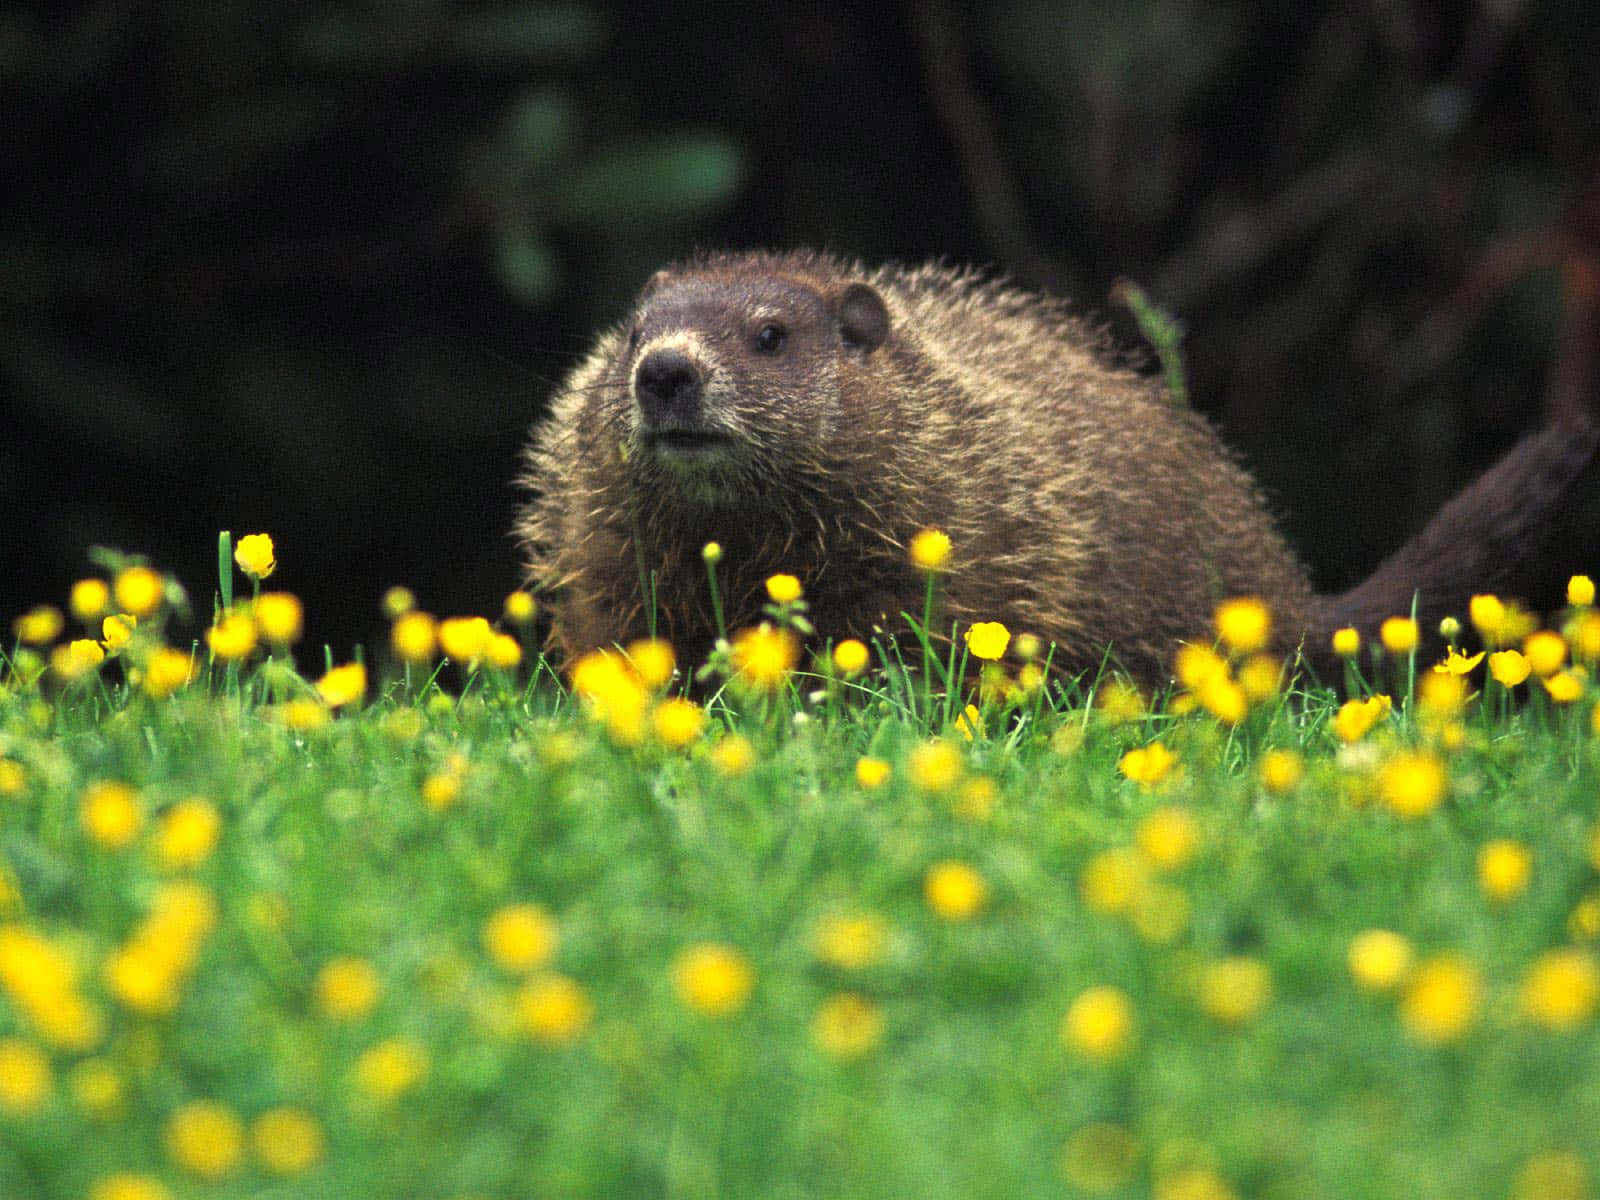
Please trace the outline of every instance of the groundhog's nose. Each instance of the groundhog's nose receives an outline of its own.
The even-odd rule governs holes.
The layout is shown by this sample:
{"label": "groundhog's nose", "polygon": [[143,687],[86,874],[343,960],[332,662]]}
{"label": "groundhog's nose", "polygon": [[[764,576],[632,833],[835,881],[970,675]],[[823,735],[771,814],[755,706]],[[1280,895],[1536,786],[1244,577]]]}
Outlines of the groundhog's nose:
{"label": "groundhog's nose", "polygon": [[652,351],[638,365],[635,376],[635,391],[641,413],[648,425],[669,426],[698,423],[701,388],[700,373],[689,357],[679,350],[665,348]]}

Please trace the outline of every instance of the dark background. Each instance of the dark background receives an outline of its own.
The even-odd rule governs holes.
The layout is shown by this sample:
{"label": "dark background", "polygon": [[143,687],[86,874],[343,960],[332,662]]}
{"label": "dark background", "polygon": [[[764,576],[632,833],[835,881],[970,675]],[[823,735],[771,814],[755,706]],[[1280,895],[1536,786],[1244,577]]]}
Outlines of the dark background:
{"label": "dark background", "polygon": [[443,0],[42,0],[0,8],[0,619],[42,600],[62,604],[93,543],[144,553],[185,581],[208,616],[218,529],[274,534],[281,566],[273,581],[306,599],[310,644],[346,648],[381,633],[377,599],[388,584],[408,583],[434,612],[495,612],[520,575],[510,529],[521,442],[552,386],[655,267],[698,246],[816,244],[870,260],[938,257],[991,264],[1133,330],[1106,299],[1115,278],[1130,276],[1185,323],[1192,394],[1257,472],[1323,588],[1350,584],[1538,418],[1550,378],[1585,376],[1563,321],[1599,230],[1600,4],[1423,0],[1051,3],[1032,0],[847,7],[808,0],[690,5]]}

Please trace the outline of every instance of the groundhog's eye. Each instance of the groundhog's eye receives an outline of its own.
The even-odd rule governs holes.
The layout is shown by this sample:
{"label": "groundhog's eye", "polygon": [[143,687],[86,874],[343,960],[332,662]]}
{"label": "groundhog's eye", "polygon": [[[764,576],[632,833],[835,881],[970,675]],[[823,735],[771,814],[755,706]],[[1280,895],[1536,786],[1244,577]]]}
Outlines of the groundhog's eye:
{"label": "groundhog's eye", "polygon": [[787,334],[782,326],[775,324],[766,324],[756,334],[755,344],[758,351],[765,354],[776,354],[785,343]]}

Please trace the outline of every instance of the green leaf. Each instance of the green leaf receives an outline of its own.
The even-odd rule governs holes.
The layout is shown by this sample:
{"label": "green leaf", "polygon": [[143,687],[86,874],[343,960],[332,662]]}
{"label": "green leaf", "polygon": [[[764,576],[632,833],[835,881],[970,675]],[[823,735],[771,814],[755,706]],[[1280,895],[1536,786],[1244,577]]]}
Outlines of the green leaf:
{"label": "green leaf", "polygon": [[508,290],[521,299],[533,303],[541,302],[551,295],[559,281],[559,268],[547,244],[534,229],[521,224],[504,226],[497,231],[495,263],[499,279]]}
{"label": "green leaf", "polygon": [[586,228],[613,231],[619,227],[688,222],[729,200],[741,185],[744,173],[743,154],[733,142],[713,134],[678,134],[607,150],[576,169],[557,189],[553,201],[560,216]]}

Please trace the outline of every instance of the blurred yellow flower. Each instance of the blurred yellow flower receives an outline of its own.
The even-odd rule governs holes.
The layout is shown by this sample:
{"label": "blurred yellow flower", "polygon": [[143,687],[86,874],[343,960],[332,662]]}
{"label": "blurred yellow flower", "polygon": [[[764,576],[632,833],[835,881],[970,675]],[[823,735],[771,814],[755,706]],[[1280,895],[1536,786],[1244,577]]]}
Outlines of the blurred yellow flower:
{"label": "blurred yellow flower", "polygon": [[205,636],[208,647],[216,658],[228,661],[243,659],[254,650],[257,639],[257,627],[252,617],[242,612],[224,613],[215,625],[206,630]]}
{"label": "blurred yellow flower", "polygon": [[244,1127],[238,1116],[226,1105],[208,1101],[194,1101],[181,1106],[167,1122],[164,1138],[168,1154],[177,1165],[209,1181],[219,1180],[234,1170],[242,1162],[244,1147]]}
{"label": "blurred yellow flower", "polygon": [[729,778],[736,778],[748,772],[755,762],[755,748],[748,738],[741,734],[734,733],[725,735],[716,742],[710,752],[711,763],[718,773]]}
{"label": "blurred yellow flower", "polygon": [[1270,609],[1261,599],[1253,597],[1241,597],[1224,601],[1214,611],[1214,624],[1218,639],[1235,654],[1247,655],[1263,649],[1270,639],[1272,623]]}
{"label": "blurred yellow flower", "polygon": [[300,1174],[318,1164],[325,1154],[325,1139],[321,1126],[313,1115],[299,1108],[280,1106],[261,1113],[250,1125],[250,1140],[255,1156],[270,1173],[281,1176]]}
{"label": "blurred yellow flower", "polygon": [[635,640],[626,647],[625,658],[642,686],[652,691],[657,691],[665,687],[672,680],[676,666],[675,654],[670,642],[660,638]]}
{"label": "blurred yellow flower", "polygon": [[102,635],[105,648],[108,653],[114,654],[126,646],[134,634],[138,619],[131,614],[114,614],[103,619],[102,626]]}
{"label": "blurred yellow flower", "polygon": [[501,670],[510,670],[521,663],[523,655],[521,646],[515,638],[508,634],[497,632],[490,639],[484,651],[484,658],[491,667]]}
{"label": "blurred yellow flower", "polygon": [[842,992],[828,997],[818,1007],[811,1023],[811,1038],[818,1049],[831,1057],[848,1060],[862,1056],[876,1047],[882,1039],[886,1023],[882,1008],[870,998],[854,992]]}
{"label": "blurred yellow flower", "polygon": [[1186,1167],[1159,1175],[1151,1193],[1151,1200],[1238,1200],[1238,1193],[1213,1169],[1206,1167]]}
{"label": "blurred yellow flower", "polygon": [[1589,1200],[1592,1195],[1587,1167],[1582,1157],[1571,1151],[1549,1150],[1532,1155],[1522,1166],[1512,1183],[1509,1200]]}
{"label": "blurred yellow flower", "polygon": [[935,529],[924,529],[912,537],[909,548],[910,562],[916,569],[931,572],[945,570],[952,549],[950,538],[943,531]]}
{"label": "blurred yellow flower", "polygon": [[267,533],[245,535],[240,538],[235,547],[234,556],[235,561],[247,576],[258,580],[268,578],[276,568],[275,551],[272,539]]}
{"label": "blurred yellow flower", "polygon": [[179,650],[163,647],[152,653],[144,665],[142,687],[147,694],[156,699],[165,699],[188,684],[195,675],[195,665],[189,654]]}
{"label": "blurred yellow flower", "polygon": [[1135,830],[1135,844],[1148,860],[1161,870],[1175,870],[1187,864],[1194,856],[1200,846],[1200,829],[1193,816],[1188,810],[1173,806],[1167,806],[1155,810],[1140,821]]}
{"label": "blurred yellow flower", "polygon": [[1082,1192],[1097,1194],[1111,1193],[1123,1188],[1132,1180],[1139,1161],[1140,1147],[1134,1135],[1122,1126],[1109,1123],[1092,1123],[1077,1130],[1069,1137],[1061,1156],[1061,1170],[1070,1185]]}
{"label": "blurred yellow flower", "polygon": [[111,1064],[101,1059],[84,1059],[75,1064],[69,1074],[68,1085],[74,1104],[84,1113],[99,1120],[115,1120],[123,1114],[126,1089],[123,1078]]}
{"label": "blurred yellow flower", "polygon": [[1118,769],[1127,778],[1147,788],[1153,787],[1169,775],[1177,763],[1177,756],[1158,740],[1146,746],[1133,749],[1125,753],[1118,762]]}
{"label": "blurred yellow flower", "polygon": [[59,610],[51,606],[40,605],[13,620],[13,630],[19,640],[25,644],[40,646],[49,645],[64,629],[64,618]]}
{"label": "blurred yellow flower", "polygon": [[954,745],[941,739],[921,743],[912,749],[907,757],[907,775],[912,785],[924,792],[937,793],[946,791],[953,787],[963,774],[964,764],[961,753]]}
{"label": "blurred yellow flower", "polygon": [[863,757],[858,759],[855,768],[855,777],[858,785],[865,790],[873,790],[883,785],[890,778],[892,771],[891,764],[885,760],[872,757]]}
{"label": "blurred yellow flower", "polygon": [[812,928],[810,942],[813,954],[822,963],[848,970],[862,969],[882,963],[887,951],[890,926],[885,918],[875,914],[865,914],[852,916],[832,914],[819,918]]}
{"label": "blurred yellow flower", "polygon": [[1196,693],[1217,678],[1229,679],[1229,670],[1227,662],[1211,648],[1197,643],[1184,643],[1179,646],[1174,659],[1174,673],[1183,686]]}
{"label": "blurred yellow flower", "polygon": [[138,793],[127,784],[113,781],[101,781],[88,785],[80,801],[80,824],[93,841],[107,849],[121,849],[131,844],[143,829],[144,813]]}
{"label": "blurred yellow flower", "polygon": [[754,974],[745,956],[734,947],[720,943],[698,943],[680,952],[671,965],[671,979],[675,994],[684,1005],[705,1016],[724,1017],[735,1014],[744,1008],[754,984]]}
{"label": "blurred yellow flower", "polygon": [[1426,1045],[1437,1045],[1457,1040],[1466,1034],[1476,1019],[1482,988],[1480,972],[1460,954],[1444,953],[1423,961],[1411,975],[1400,1002],[1399,1015],[1402,1026],[1413,1039]]}
{"label": "blurred yellow flower", "polygon": [[256,599],[253,610],[254,619],[261,637],[275,646],[284,646],[294,643],[301,637],[303,624],[303,607],[298,597],[289,592],[265,592]]}
{"label": "blurred yellow flower", "polygon": [[1532,874],[1532,853],[1525,845],[1510,839],[1497,839],[1482,845],[1477,856],[1477,873],[1480,890],[1491,900],[1504,903],[1515,898],[1526,890]]}
{"label": "blurred yellow flower", "polygon": [[104,661],[105,654],[100,644],[90,639],[76,639],[65,645],[55,647],[51,654],[51,669],[62,680],[69,682],[82,678]]}
{"label": "blurred yellow flower", "polygon": [[506,598],[503,605],[503,616],[511,624],[519,626],[526,625],[533,620],[537,612],[537,605],[533,596],[528,591],[518,590],[510,593]]}
{"label": "blurred yellow flower", "polygon": [[10,796],[19,795],[27,787],[27,774],[22,764],[10,759],[0,758],[0,796]]}
{"label": "blurred yellow flower", "polygon": [[1135,1039],[1134,1009],[1131,1000],[1123,990],[1112,986],[1103,985],[1087,988],[1073,1000],[1061,1023],[1060,1038],[1066,1048],[1092,1059],[1104,1061],[1122,1057],[1132,1046]]}
{"label": "blurred yellow flower", "polygon": [[545,1046],[560,1046],[572,1042],[586,1031],[592,1020],[593,1004],[586,990],[575,980],[562,974],[546,973],[529,978],[518,991],[515,1002],[519,1026],[533,1040]]}
{"label": "blurred yellow flower", "polygon": [[1253,654],[1239,665],[1237,677],[1239,685],[1250,701],[1258,703],[1270,699],[1278,694],[1284,678],[1283,664],[1276,658],[1267,654]]}
{"label": "blurred yellow flower", "polygon": [[1149,869],[1147,860],[1131,848],[1115,847],[1102,851],[1091,857],[1085,865],[1078,881],[1079,893],[1085,904],[1094,911],[1109,914],[1129,913],[1133,908],[1149,884]]}
{"label": "blurred yellow flower", "polygon": [[1386,717],[1391,709],[1392,703],[1387,695],[1379,695],[1360,700],[1350,700],[1341,705],[1333,720],[1334,733],[1345,743],[1356,742],[1366,735],[1378,721]]}
{"label": "blurred yellow flower", "polygon": [[416,607],[416,597],[411,590],[403,586],[392,586],[384,592],[380,602],[381,611],[392,622]]}
{"label": "blurred yellow flower", "polygon": [[415,665],[423,665],[429,662],[436,652],[438,643],[438,626],[434,616],[422,611],[413,609],[402,613],[395,618],[390,629],[390,644],[396,656],[403,662]]}
{"label": "blurred yellow flower", "polygon": [[799,661],[800,643],[792,632],[764,623],[756,627],[744,630],[734,636],[732,644],[732,662],[740,682],[759,691],[774,692],[781,688]]}
{"label": "blurred yellow flower", "polygon": [[1500,637],[1506,614],[1506,607],[1497,596],[1490,594],[1479,594],[1471,597],[1469,603],[1469,618],[1486,644],[1492,647],[1503,644]]}
{"label": "blurred yellow flower", "polygon": [[87,625],[104,616],[111,603],[111,589],[105,581],[96,577],[77,580],[71,587],[68,607],[75,618]]}
{"label": "blurred yellow flower", "polygon": [[1580,668],[1576,670],[1559,671],[1545,678],[1541,681],[1552,702],[1559,704],[1572,704],[1582,697],[1584,689],[1584,679],[1578,672]]}
{"label": "blurred yellow flower", "polygon": [[480,616],[445,618],[437,627],[438,644],[449,658],[459,663],[471,663],[482,657],[493,635],[493,631],[487,620]]}
{"label": "blurred yellow flower", "polygon": [[1532,671],[1532,666],[1523,654],[1515,650],[1504,650],[1488,655],[1489,674],[1498,682],[1507,688],[1514,687],[1526,680]]}
{"label": "blurred yellow flower", "polygon": [[1145,710],[1144,698],[1140,689],[1127,680],[1114,678],[1100,687],[1095,698],[1095,705],[1100,714],[1109,724],[1117,725],[1125,724],[1143,717]]}
{"label": "blurred yellow flower", "polygon": [[1546,1029],[1556,1032],[1570,1032],[1587,1022],[1593,1015],[1600,1000],[1600,966],[1587,950],[1568,947],[1545,952],[1529,968],[1523,978],[1519,993],[1519,1005],[1524,1015]]}
{"label": "blurred yellow flower", "polygon": [[657,738],[665,746],[672,749],[680,749],[693,743],[699,738],[706,725],[705,713],[696,703],[686,698],[674,697],[661,701],[656,707],[653,714],[653,724]]}
{"label": "blurred yellow flower", "polygon": [[462,786],[462,778],[456,772],[445,770],[428,774],[423,779],[419,787],[419,792],[425,806],[431,811],[441,812],[453,806],[460,797]]}
{"label": "blurred yellow flower", "polygon": [[1380,640],[1387,651],[1397,655],[1409,654],[1417,647],[1419,636],[1418,624],[1409,617],[1392,616],[1383,622],[1379,632]]}
{"label": "blurred yellow flower", "polygon": [[792,604],[799,600],[803,594],[800,582],[793,574],[773,574],[765,580],[765,585],[768,596],[775,604],[782,605]]}
{"label": "blurred yellow flower", "polygon": [[390,1101],[417,1087],[426,1079],[429,1069],[429,1056],[425,1047],[415,1039],[404,1037],[392,1037],[370,1048],[357,1059],[354,1070],[356,1086],[368,1096],[380,1101]]}
{"label": "blurred yellow flower", "polygon": [[333,668],[325,673],[316,683],[316,690],[323,703],[334,708],[352,704],[358,704],[365,694],[367,686],[367,677],[364,665],[358,661]]}
{"label": "blurred yellow flower", "polygon": [[1448,786],[1448,777],[1444,764],[1437,756],[1425,751],[1403,751],[1390,758],[1378,771],[1378,786],[1381,797],[1393,812],[1404,818],[1419,818],[1433,811],[1445,796]]}
{"label": "blurred yellow flower", "polygon": [[1353,936],[1347,951],[1347,965],[1357,985],[1367,991],[1388,991],[1398,986],[1408,976],[1414,954],[1410,942],[1400,934],[1384,929],[1367,929]]}
{"label": "blurred yellow flower", "polygon": [[0,925],[0,990],[10,998],[14,1010],[54,1047],[81,1053],[97,1044],[105,1026],[99,1010],[84,1000],[78,990],[78,971],[72,959],[62,949],[46,939],[14,925]]}
{"label": "blurred yellow flower", "polygon": [[1304,759],[1297,751],[1285,748],[1275,748],[1262,754],[1258,767],[1258,775],[1263,786],[1273,794],[1284,795],[1293,791],[1302,781],[1305,771]]}
{"label": "blurred yellow flower", "polygon": [[52,1088],[52,1073],[49,1059],[38,1047],[17,1037],[0,1037],[0,1113],[24,1116],[37,1111],[49,1098]]}
{"label": "blurred yellow flower", "polygon": [[1272,994],[1272,981],[1269,968],[1261,960],[1246,956],[1234,956],[1206,964],[1201,970],[1197,982],[1197,997],[1200,1008],[1213,1019],[1226,1024],[1244,1024],[1257,1018],[1270,1002]]}
{"label": "blurred yellow flower", "polygon": [[164,598],[166,582],[158,572],[148,567],[135,566],[124,569],[117,574],[113,583],[113,593],[117,608],[141,619],[148,618],[158,610]]}
{"label": "blurred yellow flower", "polygon": [[583,656],[573,665],[571,676],[572,689],[592,717],[605,724],[612,739],[622,745],[637,745],[642,739],[649,694],[636,673],[618,653],[597,649]]}
{"label": "blurred yellow flower", "polygon": [[865,644],[856,639],[847,639],[838,643],[833,650],[832,661],[836,670],[845,677],[853,677],[861,673],[869,663],[869,653]]}
{"label": "blurred yellow flower", "polygon": [[1010,641],[1010,631],[1000,622],[978,622],[971,625],[964,633],[965,642],[970,653],[976,658],[987,661],[997,661],[1003,656]]}
{"label": "blurred yellow flower", "polygon": [[973,918],[985,907],[988,897],[988,886],[981,874],[964,862],[946,860],[932,865],[925,874],[923,885],[924,899],[931,910],[944,920],[961,921]]}
{"label": "blurred yellow flower", "polygon": [[172,1194],[166,1186],[153,1176],[132,1173],[121,1172],[97,1178],[89,1187],[88,1200],[172,1200]]}
{"label": "blurred yellow flower", "polygon": [[1240,723],[1248,713],[1248,695],[1245,688],[1225,674],[1217,674],[1203,681],[1194,693],[1201,706],[1219,721],[1231,726]]}
{"label": "blurred yellow flower", "polygon": [[1350,627],[1345,627],[1333,632],[1331,639],[1331,646],[1334,653],[1338,656],[1344,658],[1353,658],[1359,651],[1361,643],[1360,633],[1355,629]]}
{"label": "blurred yellow flower", "polygon": [[340,957],[329,960],[319,971],[314,981],[313,992],[318,1009],[325,1017],[340,1021],[358,1020],[367,1016],[377,1004],[381,986],[376,970],[364,959],[353,957]]}
{"label": "blurred yellow flower", "polygon": [[196,796],[181,800],[162,814],[159,821],[156,844],[157,858],[164,868],[170,870],[187,870],[197,866],[210,856],[220,838],[222,819],[215,805],[205,798]]}
{"label": "blurred yellow flower", "polygon": [[270,715],[287,728],[299,732],[307,732],[324,727],[331,718],[328,708],[320,700],[304,698],[288,701],[269,710]]}
{"label": "blurred yellow flower", "polygon": [[1530,634],[1524,640],[1522,652],[1534,674],[1547,677],[1560,669],[1566,659],[1567,645],[1561,635],[1550,630],[1540,630]]}
{"label": "blurred yellow flower", "polygon": [[482,933],[483,943],[491,957],[505,969],[525,972],[545,964],[553,957],[559,942],[559,930],[556,920],[539,905],[532,903],[515,903],[496,910],[485,923]]}
{"label": "blurred yellow flower", "polygon": [[1594,604],[1596,591],[1594,581],[1588,575],[1574,575],[1569,580],[1567,587],[1567,604],[1576,607],[1587,607]]}

